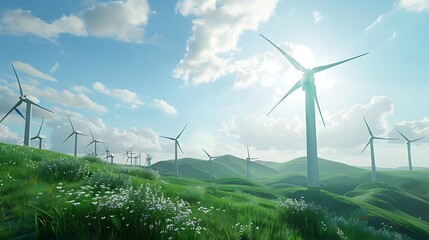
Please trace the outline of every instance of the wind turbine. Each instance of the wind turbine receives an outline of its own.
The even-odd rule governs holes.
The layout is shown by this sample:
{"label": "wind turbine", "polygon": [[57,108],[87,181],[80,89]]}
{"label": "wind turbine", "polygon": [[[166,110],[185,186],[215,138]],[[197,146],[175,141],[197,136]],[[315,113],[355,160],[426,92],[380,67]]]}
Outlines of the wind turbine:
{"label": "wind turbine", "polygon": [[411,154],[411,143],[420,140],[425,137],[416,138],[418,139],[411,140],[406,137],[400,132],[397,129],[398,133],[407,141],[405,142],[407,145],[408,159],[409,167],[409,171],[412,171],[412,167]]}
{"label": "wind turbine", "polygon": [[317,143],[316,135],[315,114],[315,107],[314,103],[316,102],[317,106],[319,112],[324,126],[325,124],[319,104],[317,96],[316,87],[314,83],[314,74],[352,60],[368,54],[366,53],[345,60],[330,64],[316,67],[311,69],[308,69],[304,67],[293,58],[272,42],[267,38],[261,34],[259,34],[286,57],[287,59],[296,70],[303,72],[303,75],[278,103],[268,112],[267,116],[287,97],[293,92],[300,88],[305,91],[306,125],[306,134],[307,156],[307,186],[317,188],[319,187],[319,171],[318,166]]}
{"label": "wind turbine", "polygon": [[42,142],[44,137],[40,135],[41,130],[43,125],[44,119],[43,117],[38,133],[37,134],[37,135],[30,139],[33,140],[38,139],[39,141],[39,149],[42,149]]}
{"label": "wind turbine", "polygon": [[178,141],[179,138],[187,126],[187,124],[186,124],[182,131],[179,134],[176,138],[168,137],[164,136],[160,136],[160,137],[165,138],[171,140],[175,142],[175,158],[176,172],[176,176],[179,176],[178,165],[177,152],[177,148],[178,146],[183,155],[183,151]]}
{"label": "wind turbine", "polygon": [[131,150],[127,150],[123,155],[124,158],[126,155],[127,159],[125,164],[127,164],[129,159],[131,159],[130,163],[132,166],[133,156],[133,151],[134,145],[132,148],[129,149]]}
{"label": "wind turbine", "polygon": [[111,163],[113,164],[113,160],[115,156],[111,154],[111,152],[109,146],[106,144],[104,144],[104,145],[106,152],[106,159],[108,162],[109,158],[111,159]]}
{"label": "wind turbine", "polygon": [[89,129],[90,131],[91,136],[93,140],[86,146],[85,147],[85,148],[89,146],[94,143],[95,150],[94,153],[95,157],[97,157],[97,143],[105,143],[103,142],[95,139],[93,134],[91,130],[92,129]]}
{"label": "wind turbine", "polygon": [[[11,64],[11,65],[14,71],[18,84],[20,92],[19,100],[0,121],[1,122],[14,110],[25,119],[24,143],[25,146],[30,146],[30,135],[31,129],[32,109],[32,105],[34,105],[40,108],[49,112],[53,113],[52,111],[45,108],[37,104],[28,98],[27,97],[27,96],[23,94],[23,91],[16,71],[12,63]],[[19,110],[18,108],[24,101],[26,104],[26,113],[25,118],[23,115]]]}
{"label": "wind turbine", "polygon": [[151,153],[146,152],[146,156],[145,163],[146,161],[146,166],[149,167],[151,166],[151,161],[153,158],[153,154]]}
{"label": "wind turbine", "polygon": [[75,135],[75,143],[74,152],[74,156],[77,157],[78,138],[78,135],[86,136],[88,136],[75,129],[70,119],[70,117],[68,117],[68,119],[70,123],[72,128],[72,132],[63,142],[63,143],[69,139],[72,135]]}
{"label": "wind turbine", "polygon": [[251,158],[250,155],[249,149],[247,145],[247,153],[248,155],[246,159],[247,165],[247,178],[250,178],[250,160],[259,159],[257,158]]}
{"label": "wind turbine", "polygon": [[218,158],[215,156],[214,157],[210,155],[207,151],[202,148],[202,149],[206,154],[209,158],[209,163],[210,179],[214,178],[213,177],[212,172],[212,159]]}
{"label": "wind turbine", "polygon": [[374,136],[364,116],[364,120],[370,136],[368,139],[368,142],[364,148],[361,152],[362,154],[366,148],[370,145],[371,155],[372,176],[372,182],[377,182],[376,170],[375,161],[375,155],[373,141],[374,139],[385,140],[396,140],[399,138],[388,138],[378,137]]}

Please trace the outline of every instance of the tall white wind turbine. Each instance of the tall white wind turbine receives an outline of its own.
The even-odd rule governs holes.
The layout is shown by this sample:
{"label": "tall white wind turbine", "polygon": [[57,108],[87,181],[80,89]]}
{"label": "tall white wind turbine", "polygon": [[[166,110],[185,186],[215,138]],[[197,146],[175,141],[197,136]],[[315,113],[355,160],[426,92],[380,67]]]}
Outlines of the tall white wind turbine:
{"label": "tall white wind turbine", "polygon": [[372,182],[377,182],[376,168],[375,161],[375,156],[373,140],[375,139],[384,140],[396,140],[399,138],[390,138],[378,137],[374,136],[364,116],[364,120],[370,136],[368,139],[368,142],[364,148],[361,152],[362,154],[366,148],[370,145],[371,157],[372,176]]}
{"label": "tall white wind turbine", "polygon": [[408,159],[409,167],[409,171],[410,171],[414,170],[412,169],[411,152],[411,143],[415,142],[424,138],[425,137],[422,137],[412,140],[409,139],[403,134],[399,131],[397,130],[400,135],[407,141],[405,142],[407,146]]}
{"label": "tall white wind turbine", "polygon": [[95,149],[94,152],[96,158],[97,156],[97,143],[104,143],[103,141],[95,139],[93,134],[91,130],[92,129],[88,129],[90,130],[91,138],[92,136],[92,141],[86,146],[85,147],[85,148],[91,145],[92,144],[94,144]]}
{"label": "tall white wind turbine", "polygon": [[179,138],[182,134],[186,128],[187,126],[187,124],[186,124],[182,131],[179,134],[176,138],[169,137],[165,136],[159,136],[162,138],[168,139],[174,141],[175,143],[175,160],[176,172],[176,176],[179,176],[178,164],[177,153],[177,148],[178,146],[183,155],[183,151],[178,141]]}
{"label": "tall white wind turbine", "polygon": [[[18,84],[20,92],[19,100],[0,121],[0,123],[14,110],[25,119],[24,141],[24,145],[26,146],[30,146],[30,135],[31,129],[32,109],[32,105],[34,105],[40,108],[49,112],[53,113],[52,111],[45,108],[39,105],[28,98],[27,97],[23,92],[17,73],[12,63],[11,64],[11,65],[14,71]],[[26,111],[25,118],[18,108],[23,102],[26,103]]]}
{"label": "tall white wind turbine", "polygon": [[74,152],[74,156],[77,157],[78,140],[78,135],[84,136],[88,136],[75,129],[69,117],[68,118],[68,119],[70,123],[72,128],[72,132],[63,142],[63,143],[69,139],[72,135],[75,135],[75,143]]}
{"label": "tall white wind turbine", "polygon": [[113,163],[113,161],[115,156],[112,154],[111,153],[110,149],[108,145],[109,144],[104,144],[105,149],[106,153],[106,160],[108,161],[110,157],[111,160],[112,165]]}
{"label": "tall white wind turbine", "polygon": [[209,164],[210,179],[214,178],[213,177],[212,172],[212,159],[218,158],[215,156],[211,156],[207,151],[202,148],[202,149],[206,154],[209,158],[208,162]]}
{"label": "tall white wind turbine", "polygon": [[259,158],[251,158],[250,155],[249,149],[247,145],[247,156],[246,160],[247,164],[247,170],[246,172],[247,178],[250,178],[250,166],[251,160],[257,159]]}
{"label": "tall white wind turbine", "polygon": [[43,118],[38,132],[36,136],[33,137],[29,140],[33,140],[38,139],[39,141],[39,149],[42,149],[42,142],[44,138],[44,136],[40,135],[41,130],[43,125],[44,119],[45,118]]}
{"label": "tall white wind turbine", "polygon": [[319,188],[319,173],[318,166],[317,143],[316,135],[315,114],[315,101],[323,123],[325,126],[325,124],[319,104],[317,96],[316,87],[314,83],[314,74],[352,60],[368,54],[366,53],[338,62],[309,69],[304,67],[293,58],[272,42],[261,34],[261,36],[276,48],[291,64],[296,70],[303,72],[303,75],[278,103],[268,112],[267,116],[287,97],[293,92],[300,88],[305,92],[306,126],[307,163],[307,187]]}

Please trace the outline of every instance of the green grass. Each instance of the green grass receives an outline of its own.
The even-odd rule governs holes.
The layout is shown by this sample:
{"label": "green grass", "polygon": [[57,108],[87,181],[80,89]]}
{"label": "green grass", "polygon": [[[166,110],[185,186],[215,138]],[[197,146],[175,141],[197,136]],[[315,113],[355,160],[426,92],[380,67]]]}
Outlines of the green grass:
{"label": "green grass", "polygon": [[[0,143],[0,239],[49,239],[53,238],[66,239],[213,239],[347,239],[407,239],[395,230],[416,238],[427,239],[429,235],[427,213],[428,206],[426,198],[428,189],[421,187],[429,181],[425,174],[412,175],[402,171],[397,177],[393,171],[379,176],[392,181],[392,185],[362,185],[357,183],[366,179],[366,171],[351,171],[347,176],[327,174],[322,177],[323,186],[321,190],[308,189],[299,185],[305,185],[305,177],[301,174],[272,174],[279,172],[259,163],[254,163],[254,176],[250,179],[244,178],[245,161],[229,156],[214,162],[218,172],[215,179],[207,179],[206,161],[188,159],[183,161],[181,167],[182,177],[161,176],[155,171],[147,168],[110,164],[96,158],[75,158],[63,154]],[[169,175],[174,168],[172,161],[157,164],[164,165],[164,174]],[[403,188],[411,184],[413,178],[421,184],[406,190]],[[346,186],[334,185],[335,179],[343,179]]]}

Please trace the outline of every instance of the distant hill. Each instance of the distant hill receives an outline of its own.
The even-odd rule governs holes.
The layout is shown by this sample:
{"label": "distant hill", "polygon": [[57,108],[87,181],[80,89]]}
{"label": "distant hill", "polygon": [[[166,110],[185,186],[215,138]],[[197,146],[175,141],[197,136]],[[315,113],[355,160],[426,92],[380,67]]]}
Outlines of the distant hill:
{"label": "distant hill", "polygon": [[[230,155],[225,155],[214,159],[212,163],[213,177],[216,178],[223,178],[246,177],[246,160]],[[209,163],[207,160],[203,160],[191,158],[183,158],[178,160],[179,164],[179,175],[181,176],[202,179],[207,179],[210,177],[209,170]],[[276,170],[258,163],[251,161],[251,178],[262,178],[279,174]],[[151,166],[158,171],[162,175],[175,175],[175,160],[159,161]]]}
{"label": "distant hill", "polygon": [[[260,161],[254,161],[258,163],[277,170],[280,173],[307,173],[307,161],[306,157],[300,157],[286,162],[278,163],[279,162]],[[320,158],[319,159],[319,172],[322,174],[337,174],[362,172],[367,172],[367,170],[357,167],[352,166],[345,164]]]}

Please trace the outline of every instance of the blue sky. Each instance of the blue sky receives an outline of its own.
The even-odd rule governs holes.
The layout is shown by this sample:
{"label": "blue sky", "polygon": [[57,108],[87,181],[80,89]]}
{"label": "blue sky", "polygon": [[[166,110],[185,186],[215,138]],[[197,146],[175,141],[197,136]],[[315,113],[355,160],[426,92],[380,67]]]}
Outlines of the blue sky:
{"label": "blue sky", "polygon": [[[108,142],[112,151],[119,155],[134,145],[136,150],[154,152],[155,161],[173,158],[174,145],[158,135],[176,136],[185,124],[189,124],[180,141],[185,154],[180,156],[204,158],[201,146],[214,155],[231,154],[244,158],[247,144],[255,157],[273,161],[285,161],[305,155],[305,120],[303,91],[297,91],[285,100],[269,117],[264,116],[300,77],[283,56],[258,35],[262,33],[308,68],[335,62],[369,51],[369,55],[317,74],[316,79],[319,100],[327,126],[323,127],[317,113],[319,156],[352,165],[370,166],[369,152],[359,153],[366,143],[368,135],[362,117],[366,117],[374,133],[381,136],[399,137],[396,128],[411,138],[428,136],[413,145],[413,165],[429,167],[429,114],[427,105],[429,84],[425,71],[428,67],[429,17],[429,0],[371,1],[350,1],[212,0],[154,1],[142,0],[106,1],[86,0],[44,1],[5,0],[0,3],[0,115],[4,115],[17,101],[19,93],[10,63],[14,63],[26,94],[38,99],[41,105],[53,110],[54,114],[33,110],[32,136],[36,134],[42,117],[47,118],[41,133],[46,136],[44,148],[72,154],[73,143],[63,141],[71,132],[66,116],[70,116],[76,128],[87,134],[90,127],[96,137]],[[381,167],[406,166],[406,147],[403,140],[388,143],[380,142],[375,143],[377,165]],[[17,114],[13,113],[0,124],[0,142],[17,143],[22,142],[24,122]],[[85,154],[83,147],[90,142],[90,138],[81,138],[79,154]]]}

